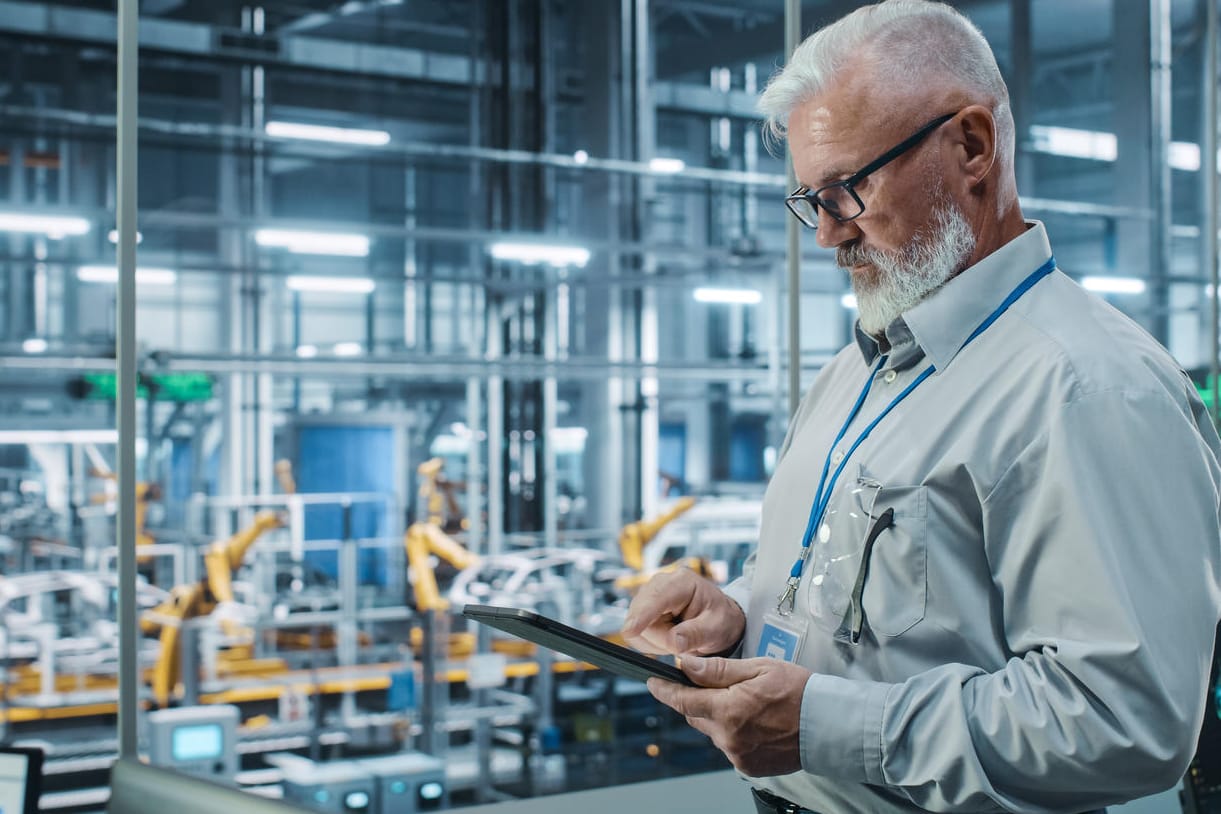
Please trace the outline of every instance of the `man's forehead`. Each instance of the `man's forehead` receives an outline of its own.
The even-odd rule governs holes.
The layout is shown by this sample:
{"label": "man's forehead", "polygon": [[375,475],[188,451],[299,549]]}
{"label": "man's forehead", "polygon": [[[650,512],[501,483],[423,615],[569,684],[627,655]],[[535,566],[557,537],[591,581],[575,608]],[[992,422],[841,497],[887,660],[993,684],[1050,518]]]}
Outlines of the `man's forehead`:
{"label": "man's forehead", "polygon": [[795,108],[789,120],[788,136],[799,178],[804,185],[818,186],[855,171],[863,153],[873,141],[878,129],[876,117],[856,101],[840,96],[821,94],[807,100]]}

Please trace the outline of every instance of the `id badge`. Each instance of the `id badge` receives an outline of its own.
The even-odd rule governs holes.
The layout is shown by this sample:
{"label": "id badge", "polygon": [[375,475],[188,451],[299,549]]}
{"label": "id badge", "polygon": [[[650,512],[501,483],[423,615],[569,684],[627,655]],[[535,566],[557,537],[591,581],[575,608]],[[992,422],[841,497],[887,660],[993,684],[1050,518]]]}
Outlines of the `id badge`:
{"label": "id badge", "polygon": [[792,663],[796,662],[805,639],[808,621],[790,616],[782,616],[774,611],[765,615],[756,656],[773,658]]}

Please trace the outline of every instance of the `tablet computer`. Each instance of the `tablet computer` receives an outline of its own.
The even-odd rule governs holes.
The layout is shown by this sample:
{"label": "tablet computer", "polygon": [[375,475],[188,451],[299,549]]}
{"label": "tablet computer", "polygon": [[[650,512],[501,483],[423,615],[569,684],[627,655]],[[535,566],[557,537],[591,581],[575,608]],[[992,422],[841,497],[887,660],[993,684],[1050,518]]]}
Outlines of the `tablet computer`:
{"label": "tablet computer", "polygon": [[523,609],[467,604],[462,612],[464,616],[593,665],[617,675],[642,681],[655,677],[690,686],[696,685],[677,667],[639,652],[607,641],[544,616]]}
{"label": "tablet computer", "polygon": [[4,814],[38,814],[44,752],[38,747],[20,747],[6,746],[0,748],[0,811]]}

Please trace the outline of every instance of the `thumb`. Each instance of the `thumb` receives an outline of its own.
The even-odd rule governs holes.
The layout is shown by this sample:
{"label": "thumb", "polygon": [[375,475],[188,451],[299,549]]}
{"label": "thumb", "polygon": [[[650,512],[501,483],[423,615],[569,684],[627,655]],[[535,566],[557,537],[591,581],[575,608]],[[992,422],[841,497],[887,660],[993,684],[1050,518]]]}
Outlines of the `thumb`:
{"label": "thumb", "polygon": [[688,655],[681,658],[680,667],[698,686],[709,688],[727,688],[760,675],[761,669],[756,660],[744,660]]}

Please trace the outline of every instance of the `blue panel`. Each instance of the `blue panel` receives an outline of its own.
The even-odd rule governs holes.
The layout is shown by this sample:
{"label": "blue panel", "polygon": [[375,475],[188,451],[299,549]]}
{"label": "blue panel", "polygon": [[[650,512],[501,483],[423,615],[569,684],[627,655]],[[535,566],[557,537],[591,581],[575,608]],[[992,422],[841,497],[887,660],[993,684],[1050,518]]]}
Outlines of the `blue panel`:
{"label": "blue panel", "polygon": [[680,483],[685,483],[686,439],[686,425],[682,423],[661,423],[659,427],[658,466],[661,472],[678,478]]}
{"label": "blue panel", "polygon": [[763,450],[765,442],[765,434],[763,424],[755,420],[744,421],[739,419],[731,426],[729,476],[731,481],[740,482],[756,482],[765,480],[763,462]]}
{"label": "blue panel", "polygon": [[[393,429],[388,427],[309,426],[298,429],[298,459],[295,467],[299,492],[359,492],[389,495],[394,493],[394,444]],[[383,536],[390,533],[385,503],[353,505],[348,512],[346,522],[344,508],[334,505],[306,507],[304,537],[308,540],[332,540]],[[359,580],[363,583],[385,583],[385,551],[369,549],[361,551]],[[333,552],[314,552],[306,554],[308,561],[333,577],[337,575],[337,554]]]}

